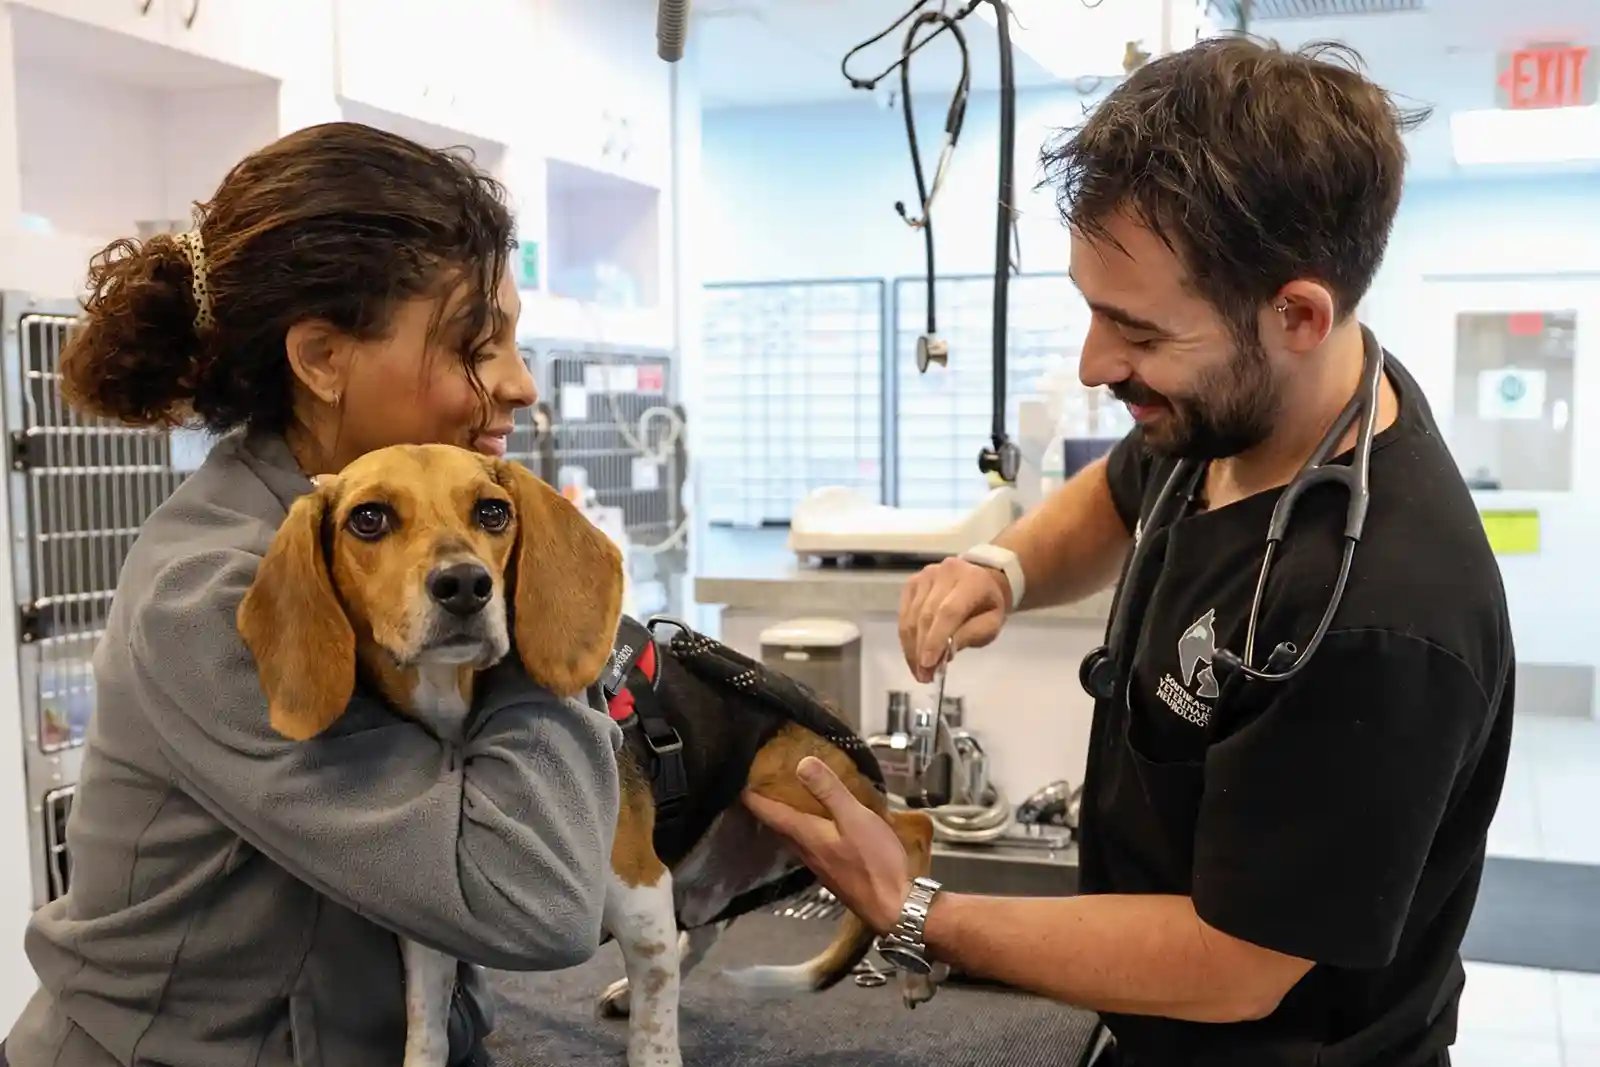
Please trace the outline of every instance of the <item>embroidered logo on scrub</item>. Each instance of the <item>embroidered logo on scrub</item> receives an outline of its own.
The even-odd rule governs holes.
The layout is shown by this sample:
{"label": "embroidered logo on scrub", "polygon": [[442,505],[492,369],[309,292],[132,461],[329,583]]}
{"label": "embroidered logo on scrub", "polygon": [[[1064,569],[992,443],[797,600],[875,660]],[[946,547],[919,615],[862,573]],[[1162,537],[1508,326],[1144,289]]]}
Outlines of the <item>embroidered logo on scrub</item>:
{"label": "embroidered logo on scrub", "polygon": [[1208,724],[1212,709],[1205,701],[1214,701],[1221,692],[1212,666],[1216,651],[1215,613],[1213,608],[1197,620],[1180,636],[1178,643],[1178,657],[1181,680],[1170,673],[1164,675],[1158,688],[1158,696],[1173,712],[1192,724],[1203,727]]}

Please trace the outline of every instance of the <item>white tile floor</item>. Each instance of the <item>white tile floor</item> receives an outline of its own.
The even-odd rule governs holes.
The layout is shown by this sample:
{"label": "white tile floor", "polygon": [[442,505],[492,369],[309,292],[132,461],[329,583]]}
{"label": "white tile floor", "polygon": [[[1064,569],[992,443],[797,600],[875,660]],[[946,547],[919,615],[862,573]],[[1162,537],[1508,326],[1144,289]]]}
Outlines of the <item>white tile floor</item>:
{"label": "white tile floor", "polygon": [[[1489,840],[1490,855],[1600,865],[1600,722],[1524,715],[1518,719],[1506,784]],[[1600,976],[1468,962],[1458,1041],[1452,1053],[1456,1067],[1600,1067]]]}
{"label": "white tile floor", "polygon": [[1463,996],[1458,1040],[1452,1052],[1454,1067],[1600,1067],[1600,975],[1559,973],[1532,969],[1468,962],[1466,988]]}
{"label": "white tile floor", "polygon": [[1508,773],[1497,815],[1489,836],[1490,855],[1600,865],[1600,795],[1600,721],[1524,716],[1517,718]]}

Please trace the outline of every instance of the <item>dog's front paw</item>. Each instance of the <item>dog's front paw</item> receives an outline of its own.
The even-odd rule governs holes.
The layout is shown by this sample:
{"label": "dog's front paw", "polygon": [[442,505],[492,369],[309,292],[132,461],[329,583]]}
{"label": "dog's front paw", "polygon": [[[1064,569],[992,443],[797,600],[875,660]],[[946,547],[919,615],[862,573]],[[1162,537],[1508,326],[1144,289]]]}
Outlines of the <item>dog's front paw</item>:
{"label": "dog's front paw", "polygon": [[597,1003],[597,1013],[601,1019],[626,1019],[630,1016],[631,1002],[628,979],[622,978],[612,984],[603,991]]}
{"label": "dog's front paw", "polygon": [[902,970],[899,975],[903,1001],[908,1010],[931,1000],[937,992],[939,984],[948,978],[949,968],[941,964],[935,966],[931,975],[916,975]]}

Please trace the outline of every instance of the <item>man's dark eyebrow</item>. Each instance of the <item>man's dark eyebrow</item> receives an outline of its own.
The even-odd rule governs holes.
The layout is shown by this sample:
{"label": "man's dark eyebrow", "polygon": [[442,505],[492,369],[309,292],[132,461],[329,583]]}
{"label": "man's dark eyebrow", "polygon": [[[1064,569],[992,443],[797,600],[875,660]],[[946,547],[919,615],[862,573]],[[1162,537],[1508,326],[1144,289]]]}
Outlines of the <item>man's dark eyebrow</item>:
{"label": "man's dark eyebrow", "polygon": [[[1089,308],[1096,313],[1128,329],[1149,333],[1163,338],[1172,336],[1167,330],[1156,324],[1117,307],[1087,300]],[[1076,279],[1069,270],[1068,275],[1070,281],[1077,287]]]}

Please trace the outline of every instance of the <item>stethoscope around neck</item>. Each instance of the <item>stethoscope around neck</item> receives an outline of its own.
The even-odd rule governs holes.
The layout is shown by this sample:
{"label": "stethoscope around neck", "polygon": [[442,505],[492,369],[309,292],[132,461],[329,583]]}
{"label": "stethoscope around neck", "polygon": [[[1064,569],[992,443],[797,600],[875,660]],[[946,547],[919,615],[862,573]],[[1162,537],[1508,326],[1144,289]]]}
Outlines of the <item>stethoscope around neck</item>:
{"label": "stethoscope around neck", "polygon": [[[1371,330],[1362,326],[1364,358],[1362,382],[1278,500],[1269,521],[1266,546],[1250,610],[1243,656],[1221,647],[1215,651],[1213,665],[1220,687],[1228,678],[1241,675],[1254,681],[1281,682],[1293,677],[1305,667],[1325,636],[1344,595],[1356,546],[1361,537],[1369,504],[1369,471],[1384,372],[1384,354]],[[1343,551],[1336,583],[1320,622],[1302,651],[1289,641],[1278,643],[1260,669],[1253,665],[1259,613],[1277,549],[1284,538],[1296,505],[1308,488],[1328,482],[1343,484],[1348,494]],[[1127,696],[1132,674],[1131,595],[1140,595],[1152,534],[1171,524],[1178,509],[1194,499],[1205,471],[1205,461],[1186,459],[1176,464],[1135,540],[1133,554],[1114,600],[1106,644],[1091,651],[1080,664],[1080,682],[1088,695],[1105,701]],[[1330,463],[1335,447],[1360,420],[1353,460],[1349,465]]]}

